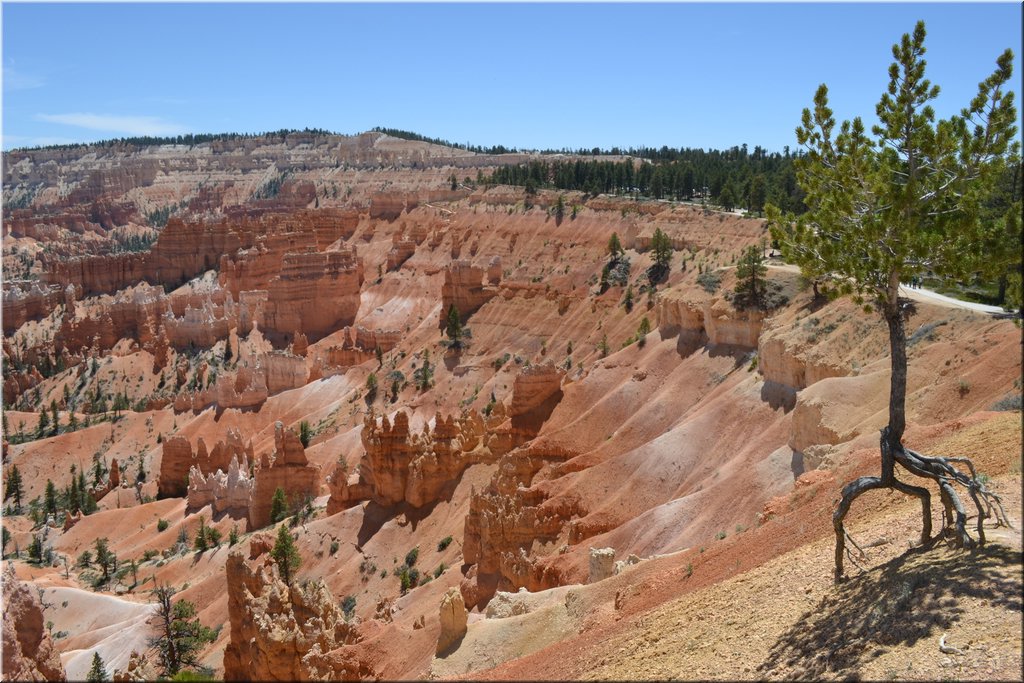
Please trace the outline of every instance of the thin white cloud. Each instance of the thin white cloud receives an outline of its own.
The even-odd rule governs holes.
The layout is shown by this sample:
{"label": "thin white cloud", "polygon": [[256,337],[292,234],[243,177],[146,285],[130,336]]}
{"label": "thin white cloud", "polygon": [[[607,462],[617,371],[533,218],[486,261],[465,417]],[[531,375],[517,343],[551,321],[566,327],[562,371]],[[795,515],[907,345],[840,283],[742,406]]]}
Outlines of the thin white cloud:
{"label": "thin white cloud", "polygon": [[41,78],[17,70],[13,67],[8,65],[4,65],[2,73],[3,79],[3,88],[9,90],[25,90],[39,88],[45,84]]}
{"label": "thin white cloud", "polygon": [[36,118],[43,121],[84,128],[91,130],[134,136],[163,136],[180,134],[186,131],[183,126],[176,123],[165,121],[158,117],[146,116],[126,116],[86,113],[69,113],[67,114],[38,114]]}

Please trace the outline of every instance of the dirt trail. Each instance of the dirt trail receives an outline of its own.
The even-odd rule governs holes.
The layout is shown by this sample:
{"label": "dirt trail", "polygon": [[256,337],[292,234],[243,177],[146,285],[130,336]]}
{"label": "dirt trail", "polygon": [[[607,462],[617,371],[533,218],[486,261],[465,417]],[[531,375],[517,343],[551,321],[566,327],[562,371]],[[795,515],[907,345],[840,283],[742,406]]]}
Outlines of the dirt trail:
{"label": "dirt trail", "polygon": [[[965,301],[946,296],[925,288],[916,287],[912,288],[907,285],[901,284],[900,289],[901,294],[913,299],[942,306],[961,308],[983,313],[1003,313],[1006,311],[1001,307]],[[790,264],[768,264],[768,268],[781,271],[800,273],[800,267]]]}

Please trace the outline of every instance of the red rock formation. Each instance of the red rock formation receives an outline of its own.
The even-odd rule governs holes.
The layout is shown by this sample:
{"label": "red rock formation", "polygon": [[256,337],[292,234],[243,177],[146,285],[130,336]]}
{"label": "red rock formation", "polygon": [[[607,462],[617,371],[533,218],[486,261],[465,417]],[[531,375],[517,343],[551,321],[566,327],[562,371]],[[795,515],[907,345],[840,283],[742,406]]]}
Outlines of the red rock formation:
{"label": "red rock formation", "polygon": [[404,502],[418,508],[437,502],[446,487],[454,483],[467,467],[478,462],[492,461],[494,456],[484,444],[484,437],[487,427],[483,419],[475,412],[465,414],[460,418],[436,416],[433,431],[426,424],[421,434],[410,434],[408,417],[404,411],[395,413],[393,426],[385,414],[379,424],[374,416],[367,416],[361,435],[364,451],[357,473],[347,477],[343,470],[336,470],[331,479],[332,496],[329,505],[329,514],[370,498],[384,507]]}
{"label": "red rock formation", "polygon": [[59,350],[81,351],[95,346],[100,350],[111,349],[121,338],[133,339],[144,345],[152,345],[167,301],[161,288],[143,284],[120,291],[114,297],[102,296],[87,305],[69,305],[54,340],[54,347]]}
{"label": "red rock formation", "polygon": [[277,567],[265,552],[247,561],[239,549],[229,554],[226,564],[230,639],[224,653],[224,678],[229,681],[362,680],[380,678],[371,665],[361,658],[352,646],[362,640],[358,627],[346,621],[331,593],[320,580],[286,585],[279,577]]}
{"label": "red rock formation", "polygon": [[379,345],[383,353],[387,353],[397,346],[404,337],[403,331],[397,330],[366,329],[362,326],[356,326],[353,331],[350,327],[345,333],[354,332],[353,343],[354,347],[369,352],[374,352]]}
{"label": "red rock formation", "polygon": [[7,368],[11,367],[5,352],[4,364],[5,372],[4,371],[3,393],[5,401],[13,402],[25,392],[40,384],[44,379],[36,367],[32,367],[26,371],[20,373],[7,371]]}
{"label": "red rock formation", "polygon": [[391,271],[396,270],[415,253],[417,242],[408,237],[403,237],[400,233],[396,232],[393,237],[392,247],[387,254],[386,270]]}
{"label": "red rock formation", "polygon": [[539,432],[541,427],[562,397],[561,383],[566,371],[549,364],[529,366],[516,376],[513,387],[513,395],[509,414],[511,418],[511,438],[513,447],[520,445],[535,437]]}
{"label": "red rock formation", "polygon": [[119,464],[116,458],[112,458],[109,473],[109,485],[111,490],[119,488],[121,483],[120,476],[121,473]]}
{"label": "red rock formation", "polygon": [[457,588],[450,588],[443,597],[439,607],[439,617],[441,628],[435,652],[440,655],[459,643],[467,632],[468,614],[462,595]]}
{"label": "red rock formation", "polygon": [[309,373],[305,358],[282,351],[275,351],[262,355],[260,364],[265,376],[265,381],[268,393],[272,395],[287,390],[303,386],[309,381]]}
{"label": "red rock formation", "polygon": [[277,488],[282,488],[290,504],[297,506],[302,504],[307,497],[316,497],[319,480],[319,467],[308,463],[300,438],[292,429],[284,427],[283,423],[277,422],[275,426],[275,448],[272,454],[264,454],[257,462],[255,473],[255,480],[249,512],[249,529],[252,530],[264,527],[270,523],[270,513],[273,496]]}
{"label": "red rock formation", "polygon": [[406,196],[402,193],[384,193],[375,194],[370,200],[369,213],[370,217],[374,219],[379,219],[390,221],[397,219],[406,208]]}
{"label": "red rock formation", "polygon": [[3,596],[2,649],[3,679],[15,681],[65,681],[66,676],[58,651],[44,626],[46,621],[41,604],[30,585],[17,580],[12,563],[6,562],[3,572]]}
{"label": "red rock formation", "polygon": [[308,348],[308,339],[301,331],[293,340],[291,348],[291,353],[296,356],[305,358]]}
{"label": "red rock formation", "polygon": [[[249,408],[262,405],[270,395],[266,382],[266,375],[257,368],[251,368],[247,366],[241,366],[232,372],[219,375],[216,382],[211,400],[215,400],[219,408],[223,409],[232,408]],[[196,404],[195,409],[200,409],[210,403],[206,403],[201,406]]]}
{"label": "red rock formation", "polygon": [[231,459],[245,460],[251,463],[254,458],[252,445],[243,443],[241,434],[238,430],[232,429],[227,432],[225,440],[217,442],[212,451],[208,452],[204,440],[200,438],[194,453],[187,438],[180,435],[165,437],[162,444],[162,454],[158,488],[159,498],[187,496],[189,473],[193,467],[203,474],[212,474],[218,470],[228,471]]}
{"label": "red rock formation", "polygon": [[247,518],[251,504],[254,485],[253,479],[249,475],[249,462],[244,456],[241,462],[233,455],[226,472],[218,469],[215,473],[205,475],[197,468],[193,466],[189,472],[189,481],[187,493],[187,511],[198,510],[210,505],[215,516],[226,514],[236,518]]}
{"label": "red rock formation", "polygon": [[445,269],[445,277],[442,289],[442,313],[439,326],[443,327],[446,323],[446,315],[451,305],[455,305],[463,321],[498,293],[496,288],[483,286],[483,279],[486,272],[482,269],[471,265],[469,261],[457,260]]}
{"label": "red rock formation", "polygon": [[268,286],[268,299],[265,306],[265,334],[291,337],[301,332],[314,341],[352,323],[359,307],[361,286],[363,281],[363,265],[353,249],[344,251],[291,253],[284,255],[279,275],[272,279]]}
{"label": "red rock formation", "polygon": [[546,543],[557,539],[571,518],[587,514],[575,502],[562,499],[556,505],[546,503],[546,494],[532,486],[534,478],[547,463],[567,460],[576,454],[556,449],[527,449],[514,450],[500,459],[497,471],[485,490],[472,493],[469,513],[466,518],[463,552],[465,564],[477,564],[475,579],[463,583],[462,590],[468,606],[482,605],[498,590],[514,591],[523,586],[534,592],[557,585],[558,577],[547,572],[544,567],[527,558],[527,553],[536,550],[535,543]]}
{"label": "red rock formation", "polygon": [[354,328],[343,328],[342,345],[333,345],[319,350],[314,361],[319,376],[325,377],[343,373],[346,369],[363,363],[375,357],[376,347],[380,345],[382,353],[387,353],[401,341],[403,334],[400,330],[371,330],[358,326]]}
{"label": "red rock formation", "polygon": [[[294,233],[289,242],[294,245],[313,245],[322,250],[341,237],[351,235],[358,221],[358,215],[351,210],[294,211],[281,215],[272,211],[258,210],[232,214],[218,220],[209,222],[188,222],[172,217],[149,252],[92,256],[51,263],[43,278],[46,282],[61,285],[74,284],[80,287],[84,294],[111,293],[139,282],[179,284],[209,269],[217,268],[222,256],[255,247],[258,237],[275,231]],[[237,298],[238,290],[233,288],[233,293]]]}
{"label": "red rock formation", "polygon": [[659,297],[657,312],[658,325],[664,336],[679,333],[694,345],[705,343],[754,349],[758,347],[758,341],[766,314],[759,310],[737,310],[722,296],[711,297],[694,292],[692,288],[665,291]]}
{"label": "red rock formation", "polygon": [[30,320],[37,320],[48,315],[63,301],[63,291],[61,287],[52,285],[48,286],[34,281],[30,283],[3,282],[2,310],[3,330],[5,335],[13,334],[21,325]]}

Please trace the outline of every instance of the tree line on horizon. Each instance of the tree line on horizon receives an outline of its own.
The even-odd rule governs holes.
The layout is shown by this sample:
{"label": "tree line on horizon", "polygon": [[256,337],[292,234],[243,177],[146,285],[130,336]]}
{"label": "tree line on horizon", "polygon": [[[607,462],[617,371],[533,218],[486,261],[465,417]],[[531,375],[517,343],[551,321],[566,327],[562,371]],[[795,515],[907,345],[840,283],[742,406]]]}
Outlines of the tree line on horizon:
{"label": "tree line on horizon", "polygon": [[797,183],[793,160],[799,157],[788,151],[770,153],[758,146],[749,154],[747,144],[724,150],[693,148],[647,148],[609,151],[647,161],[637,166],[633,159],[619,160],[536,160],[523,164],[498,168],[489,176],[479,178],[484,183],[519,185],[530,189],[545,188],[581,191],[593,194],[614,194],[677,200],[707,199],[729,210],[740,207],[759,213],[768,201],[796,213],[805,211],[802,192]]}

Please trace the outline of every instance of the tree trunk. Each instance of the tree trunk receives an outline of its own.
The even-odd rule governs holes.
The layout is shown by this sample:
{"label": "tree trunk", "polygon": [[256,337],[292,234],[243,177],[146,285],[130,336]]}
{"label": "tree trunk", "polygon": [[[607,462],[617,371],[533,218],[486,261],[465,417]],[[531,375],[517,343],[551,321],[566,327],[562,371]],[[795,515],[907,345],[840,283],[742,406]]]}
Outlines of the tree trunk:
{"label": "tree trunk", "polygon": [[[974,544],[966,529],[967,514],[954,488],[953,483],[966,487],[978,511],[977,529],[980,543],[985,543],[983,523],[993,513],[998,523],[1010,526],[999,497],[980,481],[971,459],[958,457],[927,457],[903,447],[902,438],[906,424],[905,408],[907,377],[906,339],[903,312],[896,294],[899,280],[894,275],[890,281],[888,301],[882,304],[882,312],[889,328],[891,361],[889,423],[880,433],[881,477],[861,477],[843,487],[840,501],[833,516],[833,525],[836,536],[835,563],[835,581],[841,581],[844,572],[843,559],[847,553],[846,541],[849,537],[844,526],[844,520],[854,500],[862,494],[873,489],[891,488],[920,499],[922,508],[921,545],[929,543],[932,530],[930,495],[928,488],[909,485],[895,478],[896,462],[909,474],[933,480],[938,485],[946,519],[945,528],[951,532],[957,547],[969,547]],[[970,474],[954,468],[953,463],[964,463]]]}
{"label": "tree trunk", "polygon": [[885,307],[884,315],[889,331],[891,365],[888,436],[889,445],[893,451],[900,450],[906,422],[905,411],[907,376],[906,336],[903,313],[897,300]]}

